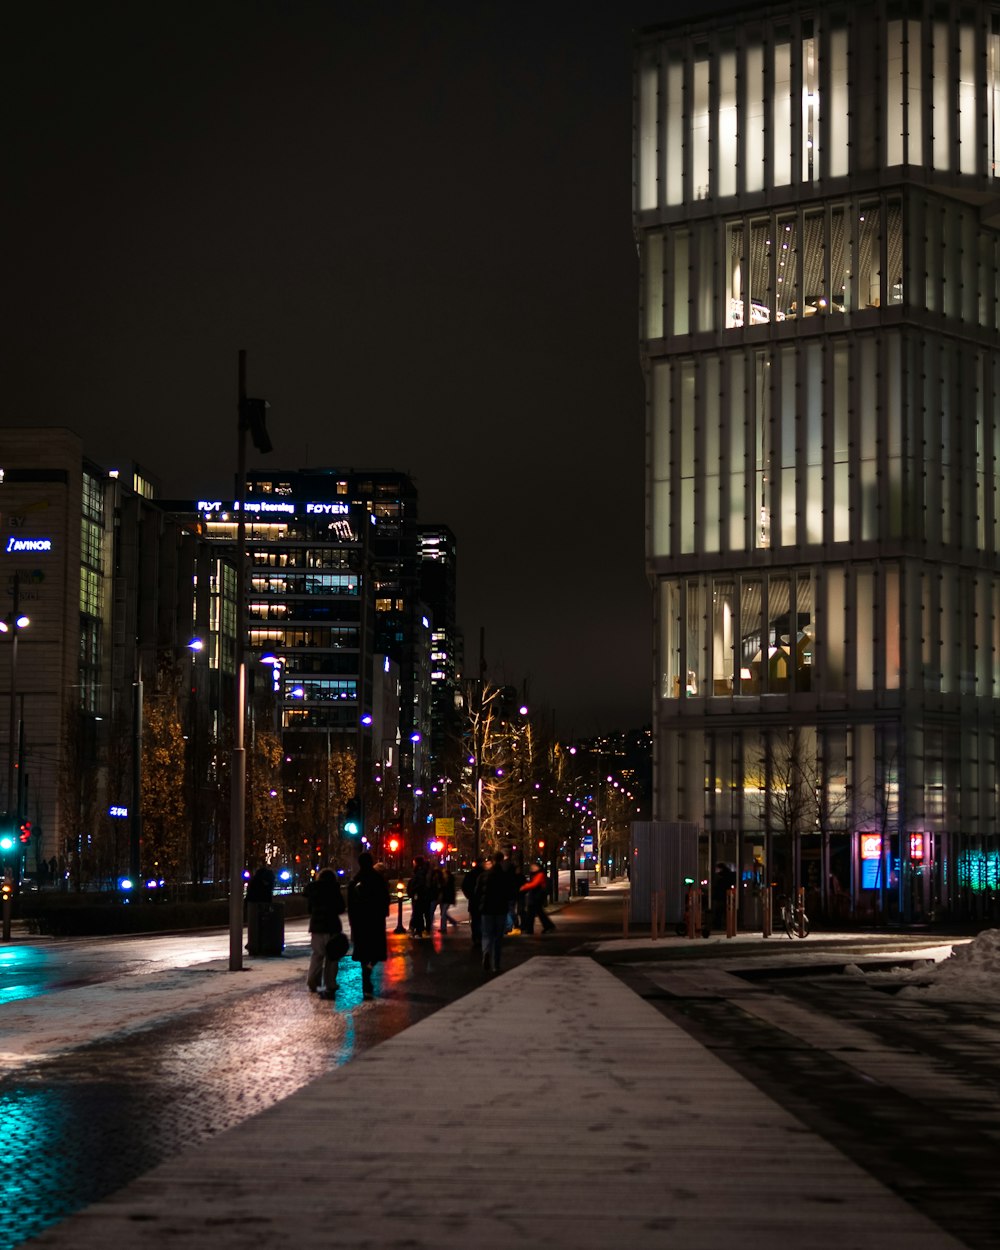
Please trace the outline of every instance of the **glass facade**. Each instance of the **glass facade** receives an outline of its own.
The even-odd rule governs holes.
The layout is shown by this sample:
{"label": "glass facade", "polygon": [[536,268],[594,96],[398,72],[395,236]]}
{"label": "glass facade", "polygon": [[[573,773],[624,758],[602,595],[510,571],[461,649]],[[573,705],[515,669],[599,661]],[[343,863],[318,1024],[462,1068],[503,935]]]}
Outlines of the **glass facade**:
{"label": "glass facade", "polygon": [[[917,919],[941,911],[1000,915],[986,868],[999,854],[996,701],[1000,695],[1000,216],[995,185],[1000,73],[1000,5],[791,5],[778,21],[663,28],[640,38],[636,63],[635,222],[640,245],[640,333],[647,388],[647,566],[656,587],[656,818],[699,823],[707,857],[731,859],[747,886],[763,877],[815,891],[814,909]],[[750,921],[755,901],[748,887],[741,902]]]}

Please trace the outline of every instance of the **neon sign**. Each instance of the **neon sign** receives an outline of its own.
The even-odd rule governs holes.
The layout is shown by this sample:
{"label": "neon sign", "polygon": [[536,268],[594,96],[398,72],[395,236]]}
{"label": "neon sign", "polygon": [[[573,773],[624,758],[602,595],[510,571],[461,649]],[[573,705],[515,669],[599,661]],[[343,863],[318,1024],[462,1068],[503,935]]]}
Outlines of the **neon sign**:
{"label": "neon sign", "polygon": [[[261,500],[255,500],[244,503],[244,509],[247,513],[294,515],[301,510],[307,515],[338,516],[348,516],[350,512],[350,504],[343,502],[310,502],[300,505],[290,502],[273,502]],[[197,500],[197,510],[204,514],[226,511],[239,512],[239,501],[229,505],[222,501]]]}
{"label": "neon sign", "polygon": [[52,548],[52,540],[48,538],[41,538],[25,539],[9,536],[5,549],[7,553],[30,552],[50,552]]}
{"label": "neon sign", "polygon": [[348,504],[344,503],[306,503],[305,508],[306,514],[339,515],[349,515],[350,508]]}
{"label": "neon sign", "polygon": [[860,857],[864,860],[878,860],[881,854],[881,838],[880,834],[863,833],[860,836]]}

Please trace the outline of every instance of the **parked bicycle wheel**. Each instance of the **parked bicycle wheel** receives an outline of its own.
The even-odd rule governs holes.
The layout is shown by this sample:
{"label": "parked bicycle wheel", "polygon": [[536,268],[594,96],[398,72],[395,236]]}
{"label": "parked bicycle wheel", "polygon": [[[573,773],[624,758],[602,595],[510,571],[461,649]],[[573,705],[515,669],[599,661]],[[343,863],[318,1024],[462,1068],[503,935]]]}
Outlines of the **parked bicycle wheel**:
{"label": "parked bicycle wheel", "polygon": [[787,936],[791,938],[795,936],[794,909],[789,899],[781,899],[779,902],[779,915],[781,924]]}

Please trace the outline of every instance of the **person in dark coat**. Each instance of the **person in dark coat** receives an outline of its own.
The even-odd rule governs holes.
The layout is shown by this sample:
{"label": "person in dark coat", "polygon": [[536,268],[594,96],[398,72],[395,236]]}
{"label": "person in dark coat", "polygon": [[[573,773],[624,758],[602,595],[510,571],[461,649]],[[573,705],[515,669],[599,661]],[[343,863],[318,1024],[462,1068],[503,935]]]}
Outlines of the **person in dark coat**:
{"label": "person in dark coat", "polygon": [[456,882],[449,866],[445,863],[441,868],[438,883],[438,899],[440,914],[440,930],[442,934],[446,934],[448,923],[454,928],[458,928],[458,922],[449,915],[450,909],[456,903]]}
{"label": "person in dark coat", "polygon": [[468,910],[472,945],[475,950],[480,950],[482,942],[481,922],[477,894],[477,887],[484,870],[481,861],[476,860],[463,878],[460,887],[468,902]]}
{"label": "person in dark coat", "polygon": [[729,888],[737,883],[736,872],[725,863],[720,861],[715,866],[713,872],[712,895],[712,923],[714,927],[721,928],[725,926],[726,920],[726,899]]}
{"label": "person in dark coat", "polygon": [[484,871],[477,884],[477,896],[482,932],[482,957],[484,972],[500,972],[502,942],[506,930],[510,899],[510,875],[505,871],[502,853],[497,852],[495,856],[485,858]]}
{"label": "person in dark coat", "polygon": [[331,956],[329,946],[331,938],[342,932],[341,916],[346,908],[336,872],[330,868],[324,868],[315,880],[308,884],[305,891],[308,910],[311,954],[307,974],[307,989],[313,993],[319,992],[322,976],[323,989],[320,997],[331,999],[335,996],[339,959]]}
{"label": "person in dark coat", "polygon": [[433,895],[433,888],[429,867],[421,855],[414,860],[414,871],[407,885],[407,894],[411,901],[411,911],[410,934],[415,937],[430,936],[430,914]]}
{"label": "person in dark coat", "polygon": [[372,975],[374,965],[387,959],[386,919],[390,909],[390,897],[387,882],[375,868],[372,854],[363,851],[358,856],[359,870],[348,886],[347,907],[353,946],[353,959],[361,964],[363,993],[365,998],[371,998],[374,994]]}

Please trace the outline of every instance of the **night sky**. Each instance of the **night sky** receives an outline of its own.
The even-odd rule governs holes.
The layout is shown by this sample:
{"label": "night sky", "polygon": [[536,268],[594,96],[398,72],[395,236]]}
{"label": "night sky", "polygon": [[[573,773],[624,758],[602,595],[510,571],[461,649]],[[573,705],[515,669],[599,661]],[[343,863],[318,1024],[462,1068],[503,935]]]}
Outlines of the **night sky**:
{"label": "night sky", "polygon": [[652,688],[650,598],[643,562],[643,396],[637,344],[637,264],[631,225],[631,69],[634,32],[693,6],[633,0],[622,3],[246,3],[50,4],[32,2],[4,11],[5,217],[2,425],[68,425],[106,468],[135,459],[155,477],[165,498],[221,497],[233,491],[237,350],[248,350],[248,391],[268,399],[272,455],[250,454],[250,467],[389,467],[409,472],[418,484],[421,520],[450,524],[459,541],[459,613],[470,672],[477,667],[482,627],[490,678],[528,687],[531,703],[554,712],[560,733],[582,735],[648,723]]}

